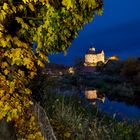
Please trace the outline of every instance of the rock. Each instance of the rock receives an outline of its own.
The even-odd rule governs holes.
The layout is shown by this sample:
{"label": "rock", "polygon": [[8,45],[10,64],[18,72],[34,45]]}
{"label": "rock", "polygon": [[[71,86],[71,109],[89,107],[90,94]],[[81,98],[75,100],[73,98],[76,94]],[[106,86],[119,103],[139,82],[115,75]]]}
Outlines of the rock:
{"label": "rock", "polygon": [[16,133],[12,122],[8,123],[7,123],[5,119],[4,119],[0,121],[0,140],[16,140]]}

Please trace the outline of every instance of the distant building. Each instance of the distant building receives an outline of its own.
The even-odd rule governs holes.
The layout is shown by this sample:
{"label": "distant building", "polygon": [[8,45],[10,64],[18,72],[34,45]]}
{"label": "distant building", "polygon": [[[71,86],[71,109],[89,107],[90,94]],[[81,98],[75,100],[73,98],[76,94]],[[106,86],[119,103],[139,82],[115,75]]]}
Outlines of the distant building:
{"label": "distant building", "polygon": [[68,70],[69,75],[70,74],[74,74],[75,72],[75,68],[74,67],[70,67]]}
{"label": "distant building", "polygon": [[106,64],[111,61],[119,61],[119,56],[115,55],[112,56],[106,59],[105,64]]}
{"label": "distant building", "polygon": [[84,66],[91,67],[96,67],[98,62],[100,62],[104,63],[105,62],[105,58],[104,51],[103,50],[99,51],[96,51],[94,47],[91,47],[87,53],[86,53],[85,57]]}

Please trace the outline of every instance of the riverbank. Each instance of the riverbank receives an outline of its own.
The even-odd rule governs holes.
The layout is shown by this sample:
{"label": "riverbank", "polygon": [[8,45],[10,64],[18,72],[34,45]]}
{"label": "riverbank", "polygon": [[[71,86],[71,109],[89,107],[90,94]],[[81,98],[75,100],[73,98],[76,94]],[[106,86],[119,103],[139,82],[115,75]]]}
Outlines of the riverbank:
{"label": "riverbank", "polygon": [[39,102],[43,107],[46,111],[57,138],[57,139],[66,140],[80,140],[82,139],[91,140],[95,139],[96,140],[100,139],[101,140],[109,139],[114,140],[134,139],[139,140],[140,138],[140,123],[138,120],[134,122],[132,120],[131,122],[126,120],[120,121],[116,119],[115,114],[115,112],[113,117],[111,117],[105,113],[106,114],[101,114],[97,106],[91,105],[85,103],[85,98],[81,98],[80,91],[81,93],[81,88],[84,88],[84,84],[83,82],[84,80],[86,84],[91,84],[90,88],[93,88],[93,85],[95,85],[95,82],[92,83],[85,80],[90,80],[85,78],[84,78],[80,80],[78,75],[72,74],[68,74],[60,75],[62,74],[52,75],[45,74],[40,77],[40,79],[36,79],[35,84],[34,86],[33,84],[33,98]]}
{"label": "riverbank", "polygon": [[117,140],[132,139],[139,140],[140,138],[140,122],[130,122],[132,123],[125,121],[117,121],[114,116],[114,118],[110,118],[109,116],[105,115],[101,115],[98,110],[98,109],[91,106],[90,107],[85,104],[85,99],[81,98],[79,93],[77,95],[77,90],[73,90],[70,95],[68,92],[58,92],[60,93],[50,91],[50,89],[54,88],[58,84],[56,78],[55,80],[50,78],[46,80],[43,80],[41,84],[41,88],[38,88],[33,91],[36,93],[36,100],[38,100],[43,107],[45,109],[55,133],[57,139],[66,140],[82,140],[80,139],[87,140],[106,140],[104,139]]}

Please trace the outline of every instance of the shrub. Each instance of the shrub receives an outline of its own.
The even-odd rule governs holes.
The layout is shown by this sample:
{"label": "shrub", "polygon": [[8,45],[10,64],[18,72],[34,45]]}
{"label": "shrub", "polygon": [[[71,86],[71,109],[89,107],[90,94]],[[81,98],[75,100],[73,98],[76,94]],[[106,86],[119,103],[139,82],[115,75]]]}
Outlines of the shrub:
{"label": "shrub", "polygon": [[138,74],[140,71],[140,63],[139,63],[137,58],[127,58],[129,59],[125,60],[123,66],[121,70],[121,74],[127,78],[132,78],[137,75],[138,75]]}
{"label": "shrub", "polygon": [[123,64],[121,61],[108,61],[108,62],[104,67],[104,72],[108,74],[120,74]]}

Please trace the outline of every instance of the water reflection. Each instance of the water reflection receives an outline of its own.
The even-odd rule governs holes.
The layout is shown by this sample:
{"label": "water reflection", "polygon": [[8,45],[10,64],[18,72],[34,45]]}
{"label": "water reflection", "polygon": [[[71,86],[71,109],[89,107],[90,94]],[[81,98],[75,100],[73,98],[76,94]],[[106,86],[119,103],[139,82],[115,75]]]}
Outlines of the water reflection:
{"label": "water reflection", "polygon": [[140,120],[140,110],[137,106],[131,105],[129,105],[124,102],[110,101],[107,97],[104,103],[105,104],[101,104],[100,102],[98,102],[96,104],[98,108],[101,113],[106,113],[110,116],[112,117],[116,117],[117,119],[124,120]]}
{"label": "water reflection", "polygon": [[96,101],[99,101],[103,103],[105,102],[105,96],[101,94],[99,94],[97,90],[87,89],[85,89],[85,94],[84,92],[86,99],[87,99],[93,103],[94,104],[96,104]]}
{"label": "water reflection", "polygon": [[124,102],[113,101],[112,99],[112,101],[110,100],[104,95],[100,93],[96,90],[92,89],[85,89],[84,94],[84,95],[89,102],[93,107],[97,107],[100,113],[103,114],[108,114],[109,116],[114,118],[114,117],[121,120],[139,120],[140,122],[140,108],[136,107],[138,106],[133,105],[129,105]]}

